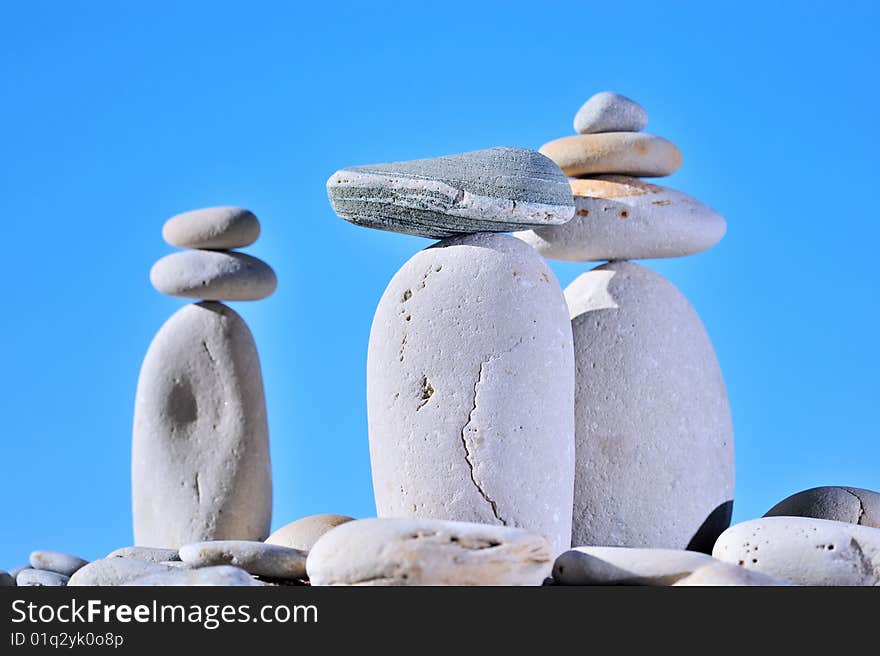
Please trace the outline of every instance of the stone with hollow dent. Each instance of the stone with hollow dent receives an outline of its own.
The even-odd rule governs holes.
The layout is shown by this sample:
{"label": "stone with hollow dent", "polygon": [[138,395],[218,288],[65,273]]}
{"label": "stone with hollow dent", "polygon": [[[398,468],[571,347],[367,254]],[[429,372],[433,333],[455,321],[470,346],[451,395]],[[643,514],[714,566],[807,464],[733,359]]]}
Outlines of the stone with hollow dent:
{"label": "stone with hollow dent", "polygon": [[301,518],[278,529],[265,540],[267,544],[279,545],[308,552],[322,535],[339,525],[354,520],[351,517],[333,514],[318,514]]}
{"label": "stone with hollow dent", "polygon": [[572,217],[574,206],[565,176],[553,162],[537,152],[518,148],[499,147],[485,150],[434,158],[346,168],[334,173],[327,182],[328,197],[336,214],[352,223],[378,229],[433,238],[441,238],[463,233],[504,232],[538,226],[564,223]]}
{"label": "stone with hollow dent", "polygon": [[183,307],[164,324],[153,340],[142,365],[136,397],[132,454],[133,518],[136,545],[174,549],[191,542],[227,539],[262,540],[268,537],[271,517],[272,491],[267,420],[260,364],[252,335],[242,318],[227,306],[217,303],[199,303]]}
{"label": "stone with hollow dent", "polygon": [[20,587],[60,587],[68,585],[70,577],[66,575],[53,571],[48,570],[27,568],[19,572],[16,578],[16,585]]}
{"label": "stone with hollow dent", "polygon": [[156,573],[126,582],[122,585],[143,587],[152,586],[197,586],[225,586],[250,587],[265,586],[266,584],[255,579],[243,569],[227,565],[222,565],[193,569],[172,568],[170,572]]}
{"label": "stone with hollow dent", "polygon": [[880,529],[848,523],[821,519],[779,516],[756,519],[732,526],[719,537],[713,550],[713,555],[720,560],[806,586],[880,586]]}
{"label": "stone with hollow dent", "polygon": [[798,516],[852,523],[876,528],[880,528],[880,493],[865,489],[839,486],[826,486],[813,488],[799,492],[786,498],[768,511],[764,516]]}
{"label": "stone with hollow dent", "polygon": [[651,549],[601,546],[583,546],[574,548],[560,555],[554,563],[553,578],[557,583],[565,585],[645,585],[662,586],[669,585],[693,572],[700,567],[713,562],[712,557],[698,552],[670,549]]}
{"label": "stone with hollow dent", "polygon": [[152,574],[173,571],[174,568],[155,563],[119,557],[101,559],[90,563],[79,570],[71,576],[68,585],[73,586],[117,586],[138,578]]}
{"label": "stone with hollow dent", "polygon": [[584,103],[575,116],[574,121],[575,132],[582,134],[626,131],[633,132],[638,132],[646,128],[648,120],[647,112],[639,104],[627,97],[613,92],[606,91],[595,94]]}
{"label": "stone with hollow dent", "polygon": [[573,371],[571,328],[565,303],[555,276],[535,250],[509,235],[482,233],[443,241],[414,255],[394,276],[378,305],[372,325],[367,361],[368,419],[374,490],[379,517],[433,518],[521,527],[547,537],[556,553],[569,547],[573,474]]}
{"label": "stone with hollow dent", "polygon": [[345,523],[326,533],[314,546],[308,557],[307,570],[312,585],[385,585],[404,586],[437,585],[487,586],[508,585],[540,585],[550,572],[552,561],[550,545],[544,538],[521,529],[499,526],[425,519],[364,519]]}
{"label": "stone with hollow dent", "polygon": [[82,567],[89,563],[86,560],[61,552],[45,550],[38,550],[32,552],[29,557],[29,562],[32,567],[36,569],[54,572],[68,577]]}
{"label": "stone with hollow dent", "polygon": [[632,262],[612,262],[581,275],[565,291],[572,318],[576,374],[575,414],[576,428],[576,464],[572,544],[685,549],[710,552],[716,537],[728,526],[732,507],[734,475],[733,429],[725,387],[712,345],[696,312],[672,283],[653,271]]}
{"label": "stone with hollow dent", "polygon": [[185,545],[180,548],[180,560],[193,567],[201,567],[221,565],[230,565],[241,568],[251,574],[270,578],[285,579],[297,579],[305,577],[306,551],[254,541],[229,540],[201,542]]}
{"label": "stone with hollow dent", "polygon": [[608,132],[596,134],[587,134],[564,137],[544,144],[539,151],[555,162],[562,170],[566,176],[573,177],[613,174],[641,177],[660,177],[672,175],[681,167],[682,154],[675,145],[662,137],[638,132]]}
{"label": "stone with hollow dent", "polygon": [[212,301],[250,301],[266,298],[274,292],[277,286],[277,278],[271,267],[260,259],[243,253],[233,252],[198,250],[189,250],[173,253],[164,257],[155,263],[150,272],[150,280],[157,291],[172,296]]}
{"label": "stone with hollow dent", "polygon": [[530,244],[545,258],[570,261],[597,261],[681,257],[705,251],[719,242],[726,232],[726,222],[722,216],[696,199],[678,191],[626,176],[601,176],[570,181],[576,207],[574,219],[563,225],[542,227],[516,233],[518,237]]}
{"label": "stone with hollow dent", "polygon": [[174,216],[165,223],[162,229],[162,236],[170,245],[182,248],[201,249],[229,249],[245,247],[255,242],[260,234],[260,224],[256,216],[248,210],[236,207],[209,207],[185,212]]}
{"label": "stone with hollow dent", "polygon": [[171,549],[147,547],[130,546],[117,549],[107,555],[106,558],[120,557],[156,563],[161,563],[178,561],[179,557],[177,549]]}
{"label": "stone with hollow dent", "polygon": [[689,575],[676,581],[673,585],[679,587],[706,586],[792,586],[791,582],[759,572],[750,570],[728,563],[717,561],[698,568]]}

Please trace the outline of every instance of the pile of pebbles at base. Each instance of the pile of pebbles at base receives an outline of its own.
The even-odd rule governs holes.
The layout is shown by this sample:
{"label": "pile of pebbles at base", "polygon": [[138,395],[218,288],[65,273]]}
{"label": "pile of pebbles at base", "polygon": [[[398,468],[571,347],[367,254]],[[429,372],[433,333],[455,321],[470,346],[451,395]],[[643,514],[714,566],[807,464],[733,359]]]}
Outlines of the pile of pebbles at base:
{"label": "pile of pebbles at base", "polygon": [[162,586],[363,585],[447,585],[470,586],[513,585],[777,586],[800,585],[843,586],[880,586],[880,493],[856,488],[822,487],[795,494],[773,507],[764,517],[734,525],[718,537],[712,555],[684,550],[578,545],[555,558],[548,540],[520,528],[429,519],[354,519],[339,515],[316,515],[300,519],[278,530],[264,542],[231,540],[202,542],[173,549],[125,547],[91,563],[59,552],[37,551],[30,555],[30,566],[0,576],[3,585]]}

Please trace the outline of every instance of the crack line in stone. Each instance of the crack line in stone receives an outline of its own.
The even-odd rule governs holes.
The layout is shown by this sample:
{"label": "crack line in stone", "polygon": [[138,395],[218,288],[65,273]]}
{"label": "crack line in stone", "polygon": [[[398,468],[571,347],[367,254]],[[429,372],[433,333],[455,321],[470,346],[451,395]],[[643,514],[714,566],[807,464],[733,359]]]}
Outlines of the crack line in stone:
{"label": "crack line in stone", "polygon": [[860,496],[855,493],[851,490],[847,488],[842,488],[849,494],[856,498],[859,504],[859,514],[856,523],[857,525],[861,525],[865,512],[864,504]]}

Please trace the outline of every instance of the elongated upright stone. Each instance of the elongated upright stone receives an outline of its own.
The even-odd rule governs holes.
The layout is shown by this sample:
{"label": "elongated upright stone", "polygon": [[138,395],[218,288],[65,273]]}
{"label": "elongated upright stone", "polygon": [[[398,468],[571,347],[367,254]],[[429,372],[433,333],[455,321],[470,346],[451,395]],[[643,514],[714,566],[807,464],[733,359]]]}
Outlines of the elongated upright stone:
{"label": "elongated upright stone", "polygon": [[482,233],[447,239],[414,255],[395,275],[381,299],[373,321],[368,354],[368,414],[374,489],[379,517],[433,518],[521,527],[547,537],[557,554],[569,546],[573,483],[574,447],[573,405],[574,379],[571,326],[561,289],[551,270],[530,246],[508,235]]}
{"label": "elongated upright stone", "polygon": [[630,262],[612,262],[581,275],[565,291],[572,317],[576,372],[576,460],[573,544],[684,549],[710,552],[716,537],[728,526],[732,507],[734,463],[732,424],[725,387],[712,345],[693,307],[669,281],[646,268]]}
{"label": "elongated upright stone", "polygon": [[209,540],[264,540],[269,533],[272,499],[267,420],[259,359],[251,332],[238,314],[221,303],[207,302],[184,306],[163,325],[151,344],[142,367],[137,390],[133,436],[132,475],[135,543],[140,546],[175,548],[188,543]]}

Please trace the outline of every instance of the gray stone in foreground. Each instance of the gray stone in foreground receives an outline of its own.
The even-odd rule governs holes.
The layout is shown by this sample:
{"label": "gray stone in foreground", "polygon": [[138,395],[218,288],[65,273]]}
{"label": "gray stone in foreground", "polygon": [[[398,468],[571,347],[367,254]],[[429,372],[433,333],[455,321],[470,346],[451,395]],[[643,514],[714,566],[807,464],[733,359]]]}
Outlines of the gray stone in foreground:
{"label": "gray stone in foreground", "polygon": [[718,561],[703,566],[697,569],[691,574],[677,581],[672,585],[681,587],[698,586],[789,586],[794,585],[788,581],[771,576],[760,572],[748,570],[733,564]]}
{"label": "gray stone in foreground", "polygon": [[355,224],[384,230],[433,238],[441,238],[463,233],[501,232],[565,223],[573,216],[574,206],[567,180],[560,169],[548,158],[536,152],[519,148],[501,147],[434,158],[346,168],[334,173],[327,182],[328,195],[334,211],[341,217]]}
{"label": "gray stone in foreground", "polygon": [[180,548],[180,560],[194,567],[201,567],[221,565],[231,565],[245,570],[250,574],[279,579],[295,579],[304,578],[306,571],[306,552],[291,548],[254,541],[230,540],[226,541],[209,541],[185,545]]}
{"label": "gray stone in foreground", "polygon": [[256,580],[244,570],[234,566],[223,565],[196,569],[190,569],[170,568],[171,572],[157,573],[125,582],[125,586],[245,586],[252,587],[265,586],[266,584]]}
{"label": "gray stone in foreground", "polygon": [[277,278],[271,267],[261,260],[243,253],[199,250],[188,250],[174,253],[164,257],[155,263],[150,272],[150,280],[157,291],[172,296],[212,301],[251,301],[266,298],[274,292],[277,286]]}
{"label": "gray stone in foreground", "polygon": [[59,587],[68,585],[70,577],[53,571],[38,569],[32,569],[28,568],[19,572],[16,578],[16,582],[17,586],[31,586],[54,587]]}
{"label": "gray stone in foreground", "polygon": [[318,514],[305,517],[290,523],[278,529],[266,539],[266,543],[297,549],[308,552],[322,535],[339,525],[353,520],[355,518],[334,514]]}
{"label": "gray stone in foreground", "polygon": [[118,557],[114,557],[94,561],[79,570],[70,578],[69,586],[114,586],[121,585],[128,581],[146,576],[175,570],[174,568],[144,561]]}
{"label": "gray stone in foreground", "polygon": [[596,94],[586,101],[577,113],[574,119],[574,125],[575,131],[582,134],[610,132],[636,132],[646,129],[648,118],[646,111],[639,104],[627,97],[614,92],[604,91]]}
{"label": "gray stone in foreground", "polygon": [[38,550],[31,553],[29,559],[30,565],[36,569],[55,572],[69,577],[82,567],[88,564],[86,560],[61,552],[45,550]]}
{"label": "gray stone in foreground", "polygon": [[827,486],[808,489],[790,496],[777,504],[767,512],[764,516],[796,516],[845,522],[876,528],[880,528],[880,493],[865,489],[839,486]]}
{"label": "gray stone in foreground", "polygon": [[576,207],[574,219],[563,225],[537,228],[515,234],[538,250],[542,256],[553,259],[571,261],[597,261],[681,257],[705,251],[720,241],[726,230],[726,222],[722,216],[696,199],[681,192],[627,176],[601,176],[570,181]]}
{"label": "gray stone in foreground", "polygon": [[0,587],[10,587],[16,585],[16,579],[9,573],[5,571],[0,570]]}
{"label": "gray stone in foreground", "polygon": [[230,249],[248,246],[256,241],[260,233],[260,224],[255,215],[248,210],[236,207],[211,207],[181,213],[169,219],[162,228],[162,235],[166,242],[173,246],[182,248],[205,249]]}
{"label": "gray stone in foreground", "polygon": [[552,562],[551,547],[545,538],[520,529],[499,526],[426,519],[363,519],[342,524],[324,535],[315,545],[308,557],[307,567],[311,585],[421,586],[426,585],[492,586],[501,585],[540,585],[550,572]]}
{"label": "gray stone in foreground", "polygon": [[880,586],[880,529],[842,522],[812,518],[777,516],[752,520],[732,526],[719,536],[712,553],[720,560],[806,586]]}
{"label": "gray stone in foreground", "polygon": [[652,549],[617,547],[588,546],[575,548],[560,555],[554,564],[553,577],[557,583],[565,585],[642,585],[663,586],[670,585],[693,572],[698,568],[715,561],[712,557],[698,552],[669,549]]}
{"label": "gray stone in foreground", "polygon": [[171,548],[198,541],[231,539],[264,540],[269,534],[272,503],[272,491],[267,419],[260,364],[252,334],[240,315],[219,302],[187,305],[169,318],[154,338],[142,366],[136,395],[132,455],[132,481],[134,536],[136,545]]}
{"label": "gray stone in foreground", "polygon": [[133,546],[116,549],[105,557],[108,558],[120,557],[154,563],[163,563],[169,561],[179,561],[179,557],[177,549],[158,548]]}

